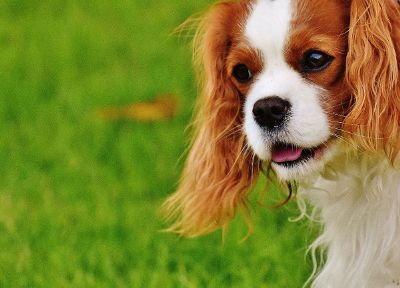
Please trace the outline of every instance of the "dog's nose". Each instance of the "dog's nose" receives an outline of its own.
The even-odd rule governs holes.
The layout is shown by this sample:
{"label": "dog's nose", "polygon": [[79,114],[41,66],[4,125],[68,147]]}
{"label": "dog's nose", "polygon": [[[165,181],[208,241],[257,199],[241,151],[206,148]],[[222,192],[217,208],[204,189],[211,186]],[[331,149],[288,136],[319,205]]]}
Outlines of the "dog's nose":
{"label": "dog's nose", "polygon": [[265,98],[257,101],[253,107],[253,115],[256,122],[262,127],[269,129],[277,128],[282,124],[290,111],[291,105],[288,101],[282,99],[282,98],[275,96]]}

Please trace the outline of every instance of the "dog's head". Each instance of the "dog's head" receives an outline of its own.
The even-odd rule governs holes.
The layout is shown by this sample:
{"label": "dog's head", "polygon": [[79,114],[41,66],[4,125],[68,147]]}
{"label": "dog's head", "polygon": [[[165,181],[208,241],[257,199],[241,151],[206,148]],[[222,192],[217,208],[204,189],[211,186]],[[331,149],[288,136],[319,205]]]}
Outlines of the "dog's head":
{"label": "dog's head", "polygon": [[196,122],[197,128],[178,191],[164,204],[172,217],[177,217],[177,221],[171,230],[188,235],[197,235],[211,231],[233,218],[238,208],[245,204],[247,194],[258,174],[261,163],[267,163],[281,180],[297,180],[322,169],[335,153],[335,146],[338,141],[352,142],[357,148],[372,153],[383,149],[392,159],[399,149],[400,97],[399,67],[400,63],[400,6],[397,0],[374,1],[364,0],[244,0],[218,3],[204,18],[199,31],[200,47],[198,51],[203,65],[204,84]]}

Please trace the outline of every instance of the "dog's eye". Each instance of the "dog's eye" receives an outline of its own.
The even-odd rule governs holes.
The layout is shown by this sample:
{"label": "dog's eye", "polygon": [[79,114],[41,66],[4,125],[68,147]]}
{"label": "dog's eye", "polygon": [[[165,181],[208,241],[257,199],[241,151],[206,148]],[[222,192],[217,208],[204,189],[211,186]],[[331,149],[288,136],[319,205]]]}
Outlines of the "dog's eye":
{"label": "dog's eye", "polygon": [[245,64],[237,64],[233,69],[233,75],[237,81],[242,82],[240,83],[245,83],[251,80],[252,78],[252,74],[251,72]]}
{"label": "dog's eye", "polygon": [[306,72],[311,72],[320,71],[324,69],[332,62],[333,58],[333,57],[323,52],[315,50],[311,50],[306,53],[305,54],[303,58],[302,65],[303,70]]}

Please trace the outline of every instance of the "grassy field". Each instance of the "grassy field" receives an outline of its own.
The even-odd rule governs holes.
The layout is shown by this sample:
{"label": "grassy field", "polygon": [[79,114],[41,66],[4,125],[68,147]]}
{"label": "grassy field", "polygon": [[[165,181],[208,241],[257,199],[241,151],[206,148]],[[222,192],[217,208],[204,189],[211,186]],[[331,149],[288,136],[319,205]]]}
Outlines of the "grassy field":
{"label": "grassy field", "polygon": [[[312,240],[307,227],[302,223],[289,223],[287,218],[298,215],[293,204],[280,209],[270,209],[253,204],[255,232],[247,241],[240,243],[246,232],[244,222],[238,218],[231,226],[226,240],[222,243],[221,232],[191,240],[159,232],[166,226],[158,211],[162,201],[174,190],[183,162],[179,161],[188,139],[184,129],[190,118],[196,91],[191,66],[188,40],[170,36],[171,32],[190,15],[203,10],[214,1],[96,0],[81,1],[41,0],[2,0],[0,4],[0,280],[0,287],[297,287],[306,279],[309,266],[303,255],[307,244]],[[162,93],[175,93],[180,99],[179,115],[172,120],[155,123],[141,123],[123,120],[112,122],[99,120],[94,113],[98,108],[149,100]]]}

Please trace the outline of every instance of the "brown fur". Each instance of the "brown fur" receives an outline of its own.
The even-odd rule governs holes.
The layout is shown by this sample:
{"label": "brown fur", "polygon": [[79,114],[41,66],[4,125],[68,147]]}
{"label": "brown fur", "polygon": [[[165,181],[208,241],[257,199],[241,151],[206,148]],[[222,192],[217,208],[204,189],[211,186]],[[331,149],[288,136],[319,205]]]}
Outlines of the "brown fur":
{"label": "brown fur", "polygon": [[245,139],[241,129],[242,119],[240,94],[233,84],[227,72],[226,61],[230,51],[241,28],[238,24],[242,23],[247,13],[248,1],[226,2],[217,4],[204,18],[199,35],[201,43],[200,54],[204,67],[205,78],[202,95],[195,123],[196,131],[186,163],[179,188],[176,193],[167,200],[164,207],[169,217],[177,221],[169,230],[188,236],[194,236],[210,232],[225,224],[234,217],[239,207],[245,206],[247,193],[257,178],[259,167],[259,163],[245,145]]}
{"label": "brown fur", "polygon": [[352,0],[351,5],[350,25],[348,38],[349,48],[347,59],[346,79],[351,91],[354,104],[351,111],[345,120],[344,128],[355,137],[356,141],[369,151],[378,151],[383,148],[393,161],[400,149],[400,80],[399,76],[400,58],[400,6],[396,0],[373,1],[369,0]]}
{"label": "brown fur", "polygon": [[[232,75],[234,67],[238,64],[244,64],[248,67],[252,74],[254,80],[263,69],[264,64],[260,52],[249,45],[242,35],[238,35],[237,39],[241,42],[236,42],[232,44],[231,50],[226,60],[226,69],[228,75]],[[232,76],[230,76],[231,81],[235,85],[241,96],[246,96],[253,83],[253,80],[246,83],[241,83]]]}

